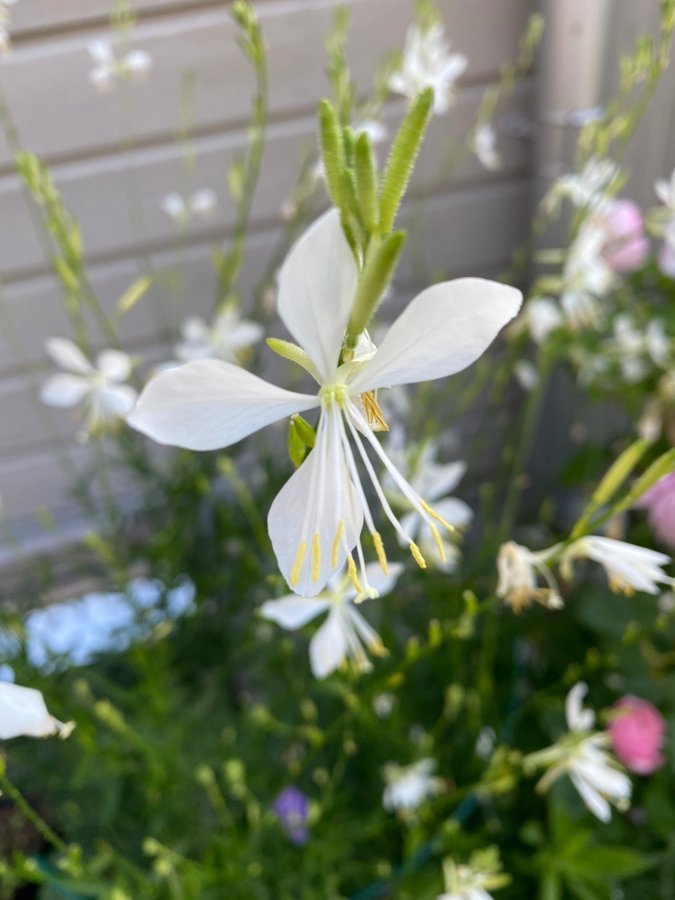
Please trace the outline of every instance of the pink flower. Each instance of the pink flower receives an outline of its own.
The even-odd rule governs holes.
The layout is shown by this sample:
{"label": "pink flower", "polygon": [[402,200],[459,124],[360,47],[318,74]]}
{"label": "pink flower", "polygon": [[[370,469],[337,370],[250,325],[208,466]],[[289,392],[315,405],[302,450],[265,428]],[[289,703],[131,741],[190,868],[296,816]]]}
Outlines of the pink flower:
{"label": "pink flower", "polygon": [[647,775],[660,768],[664,761],[662,752],[666,723],[663,717],[655,706],[649,702],[636,696],[626,695],[614,705],[616,716],[608,727],[615,755],[628,769],[638,774]]}
{"label": "pink flower", "polygon": [[631,200],[623,199],[611,202],[601,214],[606,235],[603,253],[604,258],[615,272],[623,274],[635,271],[643,266],[649,253],[649,244],[644,232],[644,221],[640,208]]}
{"label": "pink flower", "polygon": [[658,539],[670,546],[675,547],[675,473],[671,473],[660,479],[639,501],[638,506],[648,509],[650,523]]}

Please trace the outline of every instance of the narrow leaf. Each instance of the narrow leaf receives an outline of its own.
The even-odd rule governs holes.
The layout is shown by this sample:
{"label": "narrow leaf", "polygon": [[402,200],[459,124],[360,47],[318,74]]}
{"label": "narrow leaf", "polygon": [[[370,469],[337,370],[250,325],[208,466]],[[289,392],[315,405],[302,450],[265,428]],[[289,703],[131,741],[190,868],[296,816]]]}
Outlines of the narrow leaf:
{"label": "narrow leaf", "polygon": [[129,286],[125,292],[120,297],[116,305],[116,314],[120,317],[130,311],[149,289],[152,283],[152,278],[149,276],[141,276]]}
{"label": "narrow leaf", "polygon": [[675,449],[671,449],[656,460],[643,474],[636,482],[628,493],[615,509],[615,512],[621,512],[630,508],[651,488],[663,477],[675,471]]}

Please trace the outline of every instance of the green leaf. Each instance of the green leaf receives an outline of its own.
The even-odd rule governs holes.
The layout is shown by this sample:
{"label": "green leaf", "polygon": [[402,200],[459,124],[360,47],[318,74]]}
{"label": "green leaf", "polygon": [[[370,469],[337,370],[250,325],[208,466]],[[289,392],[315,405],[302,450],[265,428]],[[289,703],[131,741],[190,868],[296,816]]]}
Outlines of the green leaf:
{"label": "green leaf", "polygon": [[120,297],[116,305],[116,314],[120,317],[130,311],[145,294],[152,284],[153,279],[149,276],[141,276],[129,286],[125,292]]}
{"label": "green leaf", "polygon": [[636,482],[628,493],[620,503],[615,507],[614,512],[616,513],[624,511],[630,508],[651,488],[663,477],[675,471],[675,448],[668,451],[656,460]]}
{"label": "green leaf", "polygon": [[382,296],[394,273],[406,240],[405,232],[400,231],[392,234],[379,244],[375,245],[368,255],[365,266],[360,276],[347,333],[347,345],[354,346],[359,334],[366,328],[376,310]]}
{"label": "green leaf", "polygon": [[428,88],[416,97],[395,138],[383,180],[380,202],[380,230],[382,235],[387,235],[391,230],[409,181],[414,163],[421,146],[430,117],[434,98],[433,89]]}

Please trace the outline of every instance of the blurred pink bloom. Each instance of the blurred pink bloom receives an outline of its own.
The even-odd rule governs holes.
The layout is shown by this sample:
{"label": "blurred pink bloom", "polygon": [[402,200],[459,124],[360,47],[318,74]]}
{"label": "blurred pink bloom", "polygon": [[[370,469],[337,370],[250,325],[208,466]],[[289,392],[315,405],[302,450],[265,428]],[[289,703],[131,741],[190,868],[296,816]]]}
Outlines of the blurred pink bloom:
{"label": "blurred pink bloom", "polygon": [[641,499],[637,505],[649,511],[649,520],[656,535],[663,543],[675,547],[675,473],[671,473],[660,479]]}
{"label": "blurred pink bloom", "polygon": [[649,253],[649,244],[644,231],[644,220],[640,208],[632,200],[622,199],[611,202],[601,213],[606,234],[603,256],[614,271],[623,274],[635,271],[643,266]]}
{"label": "blurred pink bloom", "polygon": [[608,727],[615,755],[631,771],[643,775],[651,774],[663,765],[664,760],[661,752],[665,734],[666,722],[656,707],[648,701],[628,694],[615,704],[616,716]]}

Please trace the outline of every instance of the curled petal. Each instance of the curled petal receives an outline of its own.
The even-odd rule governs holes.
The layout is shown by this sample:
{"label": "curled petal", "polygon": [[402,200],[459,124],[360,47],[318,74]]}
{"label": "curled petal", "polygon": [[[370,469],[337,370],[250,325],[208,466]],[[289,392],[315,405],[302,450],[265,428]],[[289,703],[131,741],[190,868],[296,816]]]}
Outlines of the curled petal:
{"label": "curled petal", "polygon": [[314,363],[324,381],[329,381],[336,370],[339,355],[354,299],[358,275],[356,263],[342,230],[338,210],[330,210],[308,229],[291,250],[280,272],[278,310],[283,322]]}
{"label": "curled petal", "polygon": [[89,385],[86,379],[78,375],[64,374],[58,374],[48,378],[41,388],[41,399],[46,405],[63,408],[75,406],[82,401],[89,391]]}
{"label": "curled petal", "polygon": [[478,359],[492,342],[502,327],[516,315],[522,302],[522,294],[514,288],[484,279],[465,278],[431,286],[417,296],[392,325],[374,357],[364,364],[352,382],[353,389],[361,393],[383,387],[432,380],[459,372]]}
{"label": "curled petal", "polygon": [[363,524],[363,515],[354,486],[350,478],[340,441],[339,422],[336,417],[322,415],[314,449],[277,495],[270,509],[268,520],[268,530],[281,572],[293,591],[307,597],[316,596],[324,587],[331,576],[344,565],[349,551],[355,546]]}
{"label": "curled petal", "polygon": [[347,655],[348,649],[347,637],[339,611],[335,608],[331,612],[326,620],[317,631],[310,643],[309,653],[312,672],[318,678],[325,678],[339,667]]}
{"label": "curled petal", "polygon": [[56,734],[67,728],[49,714],[41,691],[4,682],[0,685],[0,739],[8,739],[20,736],[44,737]]}
{"label": "curled petal", "polygon": [[330,605],[330,601],[326,598],[319,597],[313,598],[302,597],[293,594],[274,600],[266,601],[260,609],[260,614],[268,620],[274,622],[287,629],[292,630],[300,628],[327,609]]}
{"label": "curled petal", "polygon": [[195,361],[161,372],[148,383],[128,419],[130,425],[160,443],[196,450],[211,450],[226,447],[280,418],[318,406],[318,398],[281,389],[235,365],[217,360],[207,359]]}

